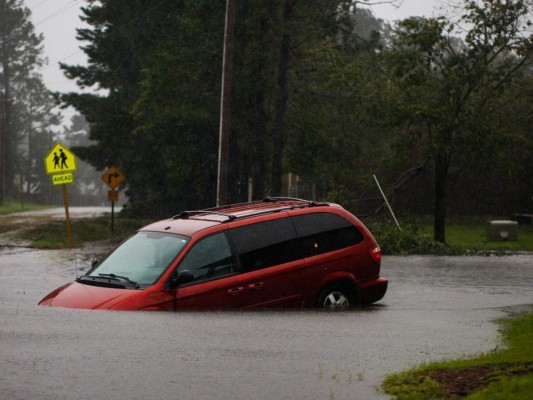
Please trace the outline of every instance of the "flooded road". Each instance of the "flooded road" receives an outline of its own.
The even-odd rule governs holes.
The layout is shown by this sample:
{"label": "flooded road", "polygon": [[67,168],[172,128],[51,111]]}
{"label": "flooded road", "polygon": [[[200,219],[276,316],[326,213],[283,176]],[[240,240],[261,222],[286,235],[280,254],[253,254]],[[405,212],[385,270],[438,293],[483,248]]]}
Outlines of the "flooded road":
{"label": "flooded road", "polygon": [[[50,217],[54,219],[65,219],[65,211],[64,207],[56,207],[41,210],[29,211],[23,211],[9,214],[8,217],[18,217],[22,219],[27,219],[33,217]],[[111,207],[95,206],[92,207],[69,207],[69,214],[71,218],[93,218],[98,217],[106,213],[111,213]],[[123,207],[115,207],[115,212],[117,213],[121,211]]]}
{"label": "flooded road", "polygon": [[533,304],[533,257],[528,255],[500,257],[384,257],[382,274],[391,280],[389,290],[384,299],[375,305],[346,312],[291,311],[171,313],[85,311],[37,307],[36,303],[50,291],[74,278],[77,258],[78,269],[88,264],[72,251],[43,251],[5,247],[0,251],[0,399],[146,399],[150,398],[217,399],[243,398],[264,399],[387,399],[374,389],[388,373],[412,367],[423,362],[494,350],[499,340],[494,319],[505,316],[519,305]]}

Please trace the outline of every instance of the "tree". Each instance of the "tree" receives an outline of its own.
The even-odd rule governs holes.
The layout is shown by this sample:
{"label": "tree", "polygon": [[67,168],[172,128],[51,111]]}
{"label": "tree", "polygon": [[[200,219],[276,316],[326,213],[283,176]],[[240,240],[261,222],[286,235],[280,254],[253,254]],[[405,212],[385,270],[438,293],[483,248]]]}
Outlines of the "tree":
{"label": "tree", "polygon": [[[93,166],[82,160],[77,160],[77,167],[75,175],[76,183],[69,191],[69,195],[72,199],[72,203],[82,205],[88,205],[101,204],[107,198],[107,192],[101,179],[102,172],[97,172]],[[61,134],[61,140],[68,148],[78,148],[91,145],[89,138],[89,125],[83,116],[76,114],[70,118],[70,124],[63,127]]]}
{"label": "tree", "polygon": [[[165,163],[168,159],[162,154],[165,147],[164,141],[154,144],[162,135],[157,131],[139,130],[134,108],[142,93],[142,69],[152,65],[155,59],[160,59],[161,44],[168,35],[166,27],[174,22],[173,17],[179,16],[184,4],[180,1],[158,1],[140,0],[133,2],[125,0],[116,0],[104,2],[89,0],[87,7],[83,8],[83,18],[91,27],[78,30],[78,39],[86,43],[83,48],[88,57],[88,66],[62,65],[67,77],[75,79],[82,88],[94,87],[103,90],[98,93],[72,93],[62,96],[64,102],[75,107],[86,119],[90,126],[91,145],[73,149],[77,154],[100,170],[108,166],[116,166],[127,176],[131,207],[137,209],[138,214],[153,215],[169,211],[164,207],[154,207],[155,202],[164,201],[165,196],[157,193],[167,187],[165,180]],[[188,42],[190,46],[194,47],[193,42]]]}
{"label": "tree", "polygon": [[[128,180],[131,190],[130,203],[137,210],[145,209],[147,213],[155,214],[148,207],[154,202],[163,200],[164,205],[158,211],[167,215],[184,209],[208,207],[215,205],[217,167],[220,85],[224,15],[225,8],[221,1],[215,8],[211,2],[193,2],[167,18],[164,29],[165,35],[154,47],[154,53],[150,64],[143,69],[141,85],[142,93],[134,105],[133,112],[137,126],[131,134],[136,143],[143,143],[143,153],[134,160],[145,173]],[[130,186],[136,181],[135,192]],[[201,46],[193,45],[197,41]]]}
{"label": "tree", "polygon": [[387,108],[386,84],[377,72],[383,47],[388,43],[389,27],[385,22],[376,18],[369,10],[356,8],[338,13],[335,18],[336,29],[320,41],[307,48],[305,62],[295,68],[293,84],[295,88],[288,121],[293,133],[288,142],[288,160],[291,171],[301,177],[302,186],[300,190],[305,196],[327,198],[339,202],[357,212],[366,211],[357,206],[357,200],[371,181],[372,174],[382,169],[390,155],[389,136],[394,128],[384,112]]}
{"label": "tree", "polygon": [[[218,142],[220,83],[225,3],[205,0],[191,2],[164,0],[156,2],[145,0],[115,0],[104,2],[89,0],[83,18],[91,27],[77,32],[89,60],[88,66],[62,66],[68,77],[77,81],[80,86],[104,89],[98,94],[72,93],[62,99],[79,110],[89,122],[92,144],[72,150],[98,168],[116,164],[128,178],[129,208],[139,215],[167,215],[180,209],[214,206]],[[237,3],[235,32],[229,177],[229,202],[246,201],[249,195],[249,181],[253,183],[252,198],[281,193],[281,178],[290,168],[288,149],[299,129],[294,124],[303,102],[298,97],[307,96],[298,85],[313,86],[322,80],[321,74],[305,72],[319,49],[326,55],[328,46],[336,46],[342,20],[361,2],[352,0],[320,1],[274,0],[268,2],[256,0]],[[331,121],[326,111],[321,110],[320,115]],[[325,134],[322,126],[313,130]],[[306,76],[315,81],[306,82]]]}
{"label": "tree", "polygon": [[48,190],[44,189],[50,184],[42,163],[43,156],[51,149],[55,132],[51,129],[60,123],[61,119],[53,96],[43,83],[39,74],[25,80],[22,84],[17,86],[16,107],[17,125],[16,123],[18,149],[16,163],[17,169],[25,184],[26,195],[34,195]]}
{"label": "tree", "polygon": [[[514,81],[520,78],[531,59],[533,42],[525,33],[530,23],[527,17],[531,9],[526,1],[488,0],[477,1],[464,0],[465,12],[460,20],[461,28],[444,18],[429,19],[411,18],[399,23],[393,47],[387,53],[388,61],[389,81],[397,90],[398,114],[405,124],[409,138],[414,139],[425,157],[431,161],[434,169],[434,222],[435,240],[445,242],[446,203],[448,192],[447,188],[451,167],[461,168],[466,161],[483,159],[486,152],[496,148],[495,143],[502,143],[502,135],[509,133],[498,118],[504,110],[508,112],[513,109],[512,100],[502,104],[502,96]],[[464,41],[456,39],[460,32],[465,32]]]}
{"label": "tree", "polygon": [[[24,6],[22,0],[0,0],[0,204],[5,200],[6,195],[14,195],[15,191],[14,179],[17,172],[21,173],[26,167],[28,162],[21,161],[25,153],[31,158],[34,154],[33,148],[35,129],[30,125],[45,115],[36,110],[42,107],[49,107],[52,100],[50,93],[42,86],[42,80],[36,69],[43,65],[44,61],[41,55],[43,36],[34,34],[34,28],[30,20],[30,10]],[[29,150],[21,153],[19,148],[23,137],[27,137]],[[43,130],[58,121],[54,119],[40,121]]]}
{"label": "tree", "polygon": [[[320,74],[324,69],[314,69],[317,65],[316,54],[321,50],[330,61],[329,53],[336,51],[338,36],[343,22],[359,2],[349,1],[333,1],[325,3],[320,1],[289,1],[246,3],[238,10],[236,65],[235,69],[236,81],[234,105],[240,121],[234,121],[240,131],[233,140],[233,159],[241,163],[234,180],[241,183],[236,200],[245,200],[249,178],[253,178],[253,198],[259,198],[267,194],[280,195],[282,191],[282,176],[291,170],[291,158],[297,153],[301,155],[306,145],[297,149],[295,145],[301,125],[295,126],[296,121],[300,121],[299,115],[308,115],[319,112],[306,121],[316,121],[318,124],[305,132],[306,138],[304,142],[312,141],[314,133],[321,129],[318,116],[330,121],[327,111],[331,107],[322,108],[324,99],[317,96],[310,100],[310,90],[301,90],[322,84],[323,78]],[[307,165],[307,176],[313,167],[312,157],[303,155],[300,159]],[[311,104],[303,105],[302,98],[307,98]]]}

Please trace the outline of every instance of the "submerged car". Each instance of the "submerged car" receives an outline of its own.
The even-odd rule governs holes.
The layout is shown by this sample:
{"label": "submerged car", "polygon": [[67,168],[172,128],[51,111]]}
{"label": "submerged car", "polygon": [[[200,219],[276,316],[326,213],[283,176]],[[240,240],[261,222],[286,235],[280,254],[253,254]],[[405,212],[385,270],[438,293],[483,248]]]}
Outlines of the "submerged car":
{"label": "submerged car", "polygon": [[195,211],[185,211],[171,218],[154,223],[142,228],[121,244],[100,262],[96,262],[86,274],[50,293],[38,303],[45,306],[88,309],[131,310],[166,310],[241,309],[267,307],[300,308],[304,307],[343,308],[372,303],[382,299],[387,289],[388,281],[380,276],[381,249],[373,236],[360,220],[338,205],[291,198],[268,198],[263,200]]}

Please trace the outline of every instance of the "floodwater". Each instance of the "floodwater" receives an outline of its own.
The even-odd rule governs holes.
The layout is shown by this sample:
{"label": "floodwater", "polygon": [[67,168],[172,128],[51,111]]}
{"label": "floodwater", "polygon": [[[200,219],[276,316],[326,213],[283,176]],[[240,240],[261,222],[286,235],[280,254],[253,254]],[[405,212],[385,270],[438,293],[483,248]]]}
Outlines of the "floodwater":
{"label": "floodwater", "polygon": [[74,278],[76,268],[87,267],[87,258],[72,251],[42,251],[3,246],[0,250],[0,399],[135,399],[170,398],[184,400],[252,398],[257,399],[388,399],[376,389],[386,374],[415,366],[423,362],[439,360],[494,350],[498,343],[498,331],[494,320],[533,302],[533,255],[498,257],[383,257],[382,275],[390,279],[389,290],[384,299],[375,305],[346,312],[294,311],[220,312],[191,312],[183,313],[90,311],[37,307],[36,303],[50,291]]}

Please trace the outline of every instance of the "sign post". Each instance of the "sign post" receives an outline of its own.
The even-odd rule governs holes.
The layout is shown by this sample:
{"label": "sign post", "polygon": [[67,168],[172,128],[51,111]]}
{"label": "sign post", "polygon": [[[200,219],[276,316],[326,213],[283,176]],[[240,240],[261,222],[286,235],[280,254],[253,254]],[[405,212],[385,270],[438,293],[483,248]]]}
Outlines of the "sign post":
{"label": "sign post", "polygon": [[74,154],[60,143],[58,141],[44,159],[46,173],[51,175],[53,185],[62,185],[63,201],[65,210],[68,238],[68,244],[72,249],[73,245],[72,227],[71,225],[66,184],[73,183],[73,177],[72,172],[76,170],[76,158]]}
{"label": "sign post", "polygon": [[73,247],[73,243],[72,226],[71,224],[69,210],[68,197],[67,193],[66,184],[62,184],[63,199],[65,211],[67,228],[68,240],[69,247],[71,248]]}
{"label": "sign post", "polygon": [[102,181],[112,190],[108,190],[108,199],[111,203],[111,232],[114,233],[114,203],[119,200],[119,193],[116,189],[125,178],[125,177],[116,167],[112,166],[101,176]]}

